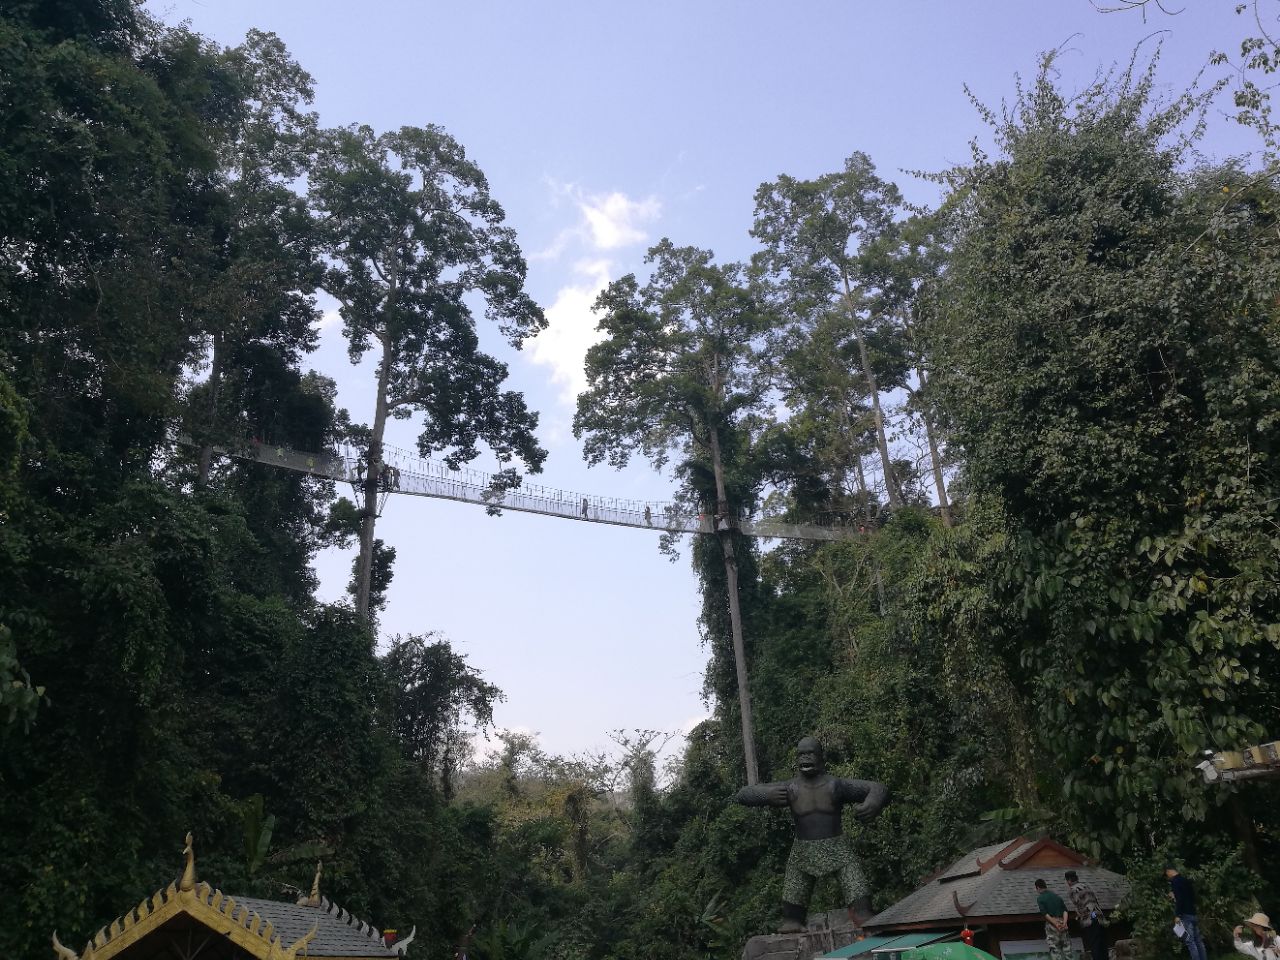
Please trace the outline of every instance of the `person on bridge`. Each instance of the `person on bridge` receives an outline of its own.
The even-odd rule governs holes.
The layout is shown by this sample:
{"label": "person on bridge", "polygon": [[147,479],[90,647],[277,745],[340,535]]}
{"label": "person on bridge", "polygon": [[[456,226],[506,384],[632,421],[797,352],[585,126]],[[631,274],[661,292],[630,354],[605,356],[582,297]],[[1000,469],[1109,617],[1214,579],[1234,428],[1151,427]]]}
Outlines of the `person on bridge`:
{"label": "person on bridge", "polygon": [[650,506],[646,504],[643,511],[644,521],[647,526],[652,526],[652,516]]}
{"label": "person on bridge", "polygon": [[589,519],[589,501],[587,497],[583,497],[581,511],[582,518]]}

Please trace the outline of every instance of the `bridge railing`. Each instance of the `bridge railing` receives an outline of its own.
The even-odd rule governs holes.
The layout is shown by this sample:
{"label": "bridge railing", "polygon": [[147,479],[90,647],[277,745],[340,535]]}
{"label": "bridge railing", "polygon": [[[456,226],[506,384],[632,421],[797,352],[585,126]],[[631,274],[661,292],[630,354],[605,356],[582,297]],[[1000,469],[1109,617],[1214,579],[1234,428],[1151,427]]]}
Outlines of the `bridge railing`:
{"label": "bridge railing", "polygon": [[[682,533],[715,533],[715,518],[695,513],[671,501],[654,501],[596,496],[528,483],[493,495],[492,474],[466,467],[455,469],[442,462],[424,459],[409,451],[387,445],[384,449],[379,488],[388,493],[406,493],[586,521]],[[220,450],[227,455],[249,459],[360,486],[365,480],[365,457],[359,449],[347,446],[317,454],[251,441]],[[852,527],[787,523],[765,518],[738,520],[737,527],[749,536],[790,539],[840,540],[859,532]]]}

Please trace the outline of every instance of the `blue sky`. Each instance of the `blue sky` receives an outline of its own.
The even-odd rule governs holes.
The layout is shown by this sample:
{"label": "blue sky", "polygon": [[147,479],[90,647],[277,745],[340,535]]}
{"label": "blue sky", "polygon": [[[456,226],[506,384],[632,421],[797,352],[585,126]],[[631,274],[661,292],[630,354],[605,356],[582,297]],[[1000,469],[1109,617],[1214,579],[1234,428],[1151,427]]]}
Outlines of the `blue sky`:
{"label": "blue sky", "polygon": [[[501,347],[494,331],[484,331],[490,349],[511,362],[511,382],[543,416],[540,437],[551,453],[539,483],[593,493],[664,499],[671,484],[640,463],[623,472],[586,468],[569,428],[584,348],[592,341],[591,301],[604,282],[640,268],[646,246],[661,237],[713,249],[724,259],[747,258],[754,189],[782,172],[806,178],[837,169],[852,151],[865,150],[914,202],[929,203],[936,189],[901,170],[936,170],[966,159],[970,139],[984,132],[963,85],[989,105],[1013,95],[1015,73],[1032,74],[1041,51],[1062,47],[1062,83],[1075,89],[1143,43],[1163,42],[1160,77],[1170,95],[1188,85],[1216,48],[1233,52],[1251,21],[1233,15],[1234,0],[1186,0],[1178,16],[1100,13],[1089,0],[793,0],[787,3],[752,0],[467,0],[373,0],[343,4],[309,0],[152,0],[152,12],[231,45],[253,27],[275,31],[316,79],[316,107],[324,124],[366,123],[379,130],[434,122],[453,134],[485,171],[530,261],[529,291],[548,311],[552,327],[518,355]],[[398,497],[387,506],[377,531],[399,551],[382,634],[441,631],[508,695],[496,713],[498,725],[539,732],[545,749],[564,754],[604,745],[613,728],[683,729],[705,714],[699,693],[705,657],[696,627],[699,601],[687,556],[670,564],[648,532],[516,514],[491,519],[475,506]],[[341,404],[366,421],[373,402],[370,369],[350,366],[338,327],[329,324],[310,365],[338,380]],[[1219,157],[1249,149],[1250,139],[1223,118],[1215,118],[1205,149]],[[339,597],[344,590],[352,555],[334,553],[319,558],[324,596]],[[392,422],[388,441],[412,448],[414,425]]]}

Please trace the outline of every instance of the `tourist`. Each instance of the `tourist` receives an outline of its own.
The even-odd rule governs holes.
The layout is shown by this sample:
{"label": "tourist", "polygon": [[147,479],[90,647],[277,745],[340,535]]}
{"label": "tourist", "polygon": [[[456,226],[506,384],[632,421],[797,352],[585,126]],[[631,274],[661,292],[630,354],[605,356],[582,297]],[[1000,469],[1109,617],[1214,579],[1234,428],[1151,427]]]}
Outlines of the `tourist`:
{"label": "tourist", "polygon": [[1070,870],[1065,873],[1070,897],[1074,906],[1078,923],[1080,924],[1086,956],[1096,960],[1107,960],[1108,954],[1105,929],[1105,917],[1096,896],[1088,884],[1080,880],[1076,871]]}
{"label": "tourist", "polygon": [[[1280,960],[1280,944],[1266,914],[1257,912],[1243,922],[1243,926],[1236,926],[1233,930],[1235,951],[1258,960]],[[1248,927],[1248,937],[1242,936],[1245,927]]]}
{"label": "tourist", "polygon": [[1190,880],[1183,876],[1173,864],[1167,864],[1164,873],[1170,884],[1170,897],[1174,901],[1175,913],[1184,930],[1182,936],[1192,960],[1208,960],[1206,949],[1199,926],[1194,888]]}
{"label": "tourist", "polygon": [[1050,960],[1071,960],[1071,948],[1068,930],[1067,906],[1059,895],[1049,890],[1043,879],[1036,879],[1034,885],[1037,891],[1037,906],[1045,921],[1045,937],[1048,947]]}

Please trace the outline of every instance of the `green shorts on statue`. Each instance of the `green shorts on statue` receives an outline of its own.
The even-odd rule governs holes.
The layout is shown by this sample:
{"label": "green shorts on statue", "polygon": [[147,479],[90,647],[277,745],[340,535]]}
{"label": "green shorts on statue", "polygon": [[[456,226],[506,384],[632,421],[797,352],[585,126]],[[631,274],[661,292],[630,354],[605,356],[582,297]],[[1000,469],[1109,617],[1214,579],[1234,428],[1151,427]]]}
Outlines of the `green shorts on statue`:
{"label": "green shorts on statue", "polygon": [[867,895],[868,887],[862,867],[843,835],[819,840],[795,840],[787,863],[783,892],[783,901],[807,906],[818,878],[838,874],[845,905],[850,904]]}

